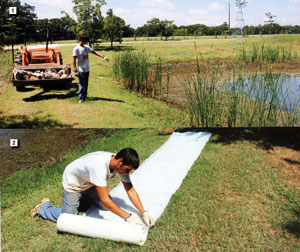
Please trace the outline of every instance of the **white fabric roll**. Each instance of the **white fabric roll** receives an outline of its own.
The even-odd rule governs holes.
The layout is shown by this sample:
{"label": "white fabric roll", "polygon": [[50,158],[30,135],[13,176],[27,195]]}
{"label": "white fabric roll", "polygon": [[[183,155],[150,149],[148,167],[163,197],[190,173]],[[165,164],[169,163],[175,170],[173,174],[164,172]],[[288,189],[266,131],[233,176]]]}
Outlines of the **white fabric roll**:
{"label": "white fabric roll", "polygon": [[[145,209],[148,210],[155,221],[159,218],[168,204],[171,197],[180,186],[183,180],[211,136],[211,133],[202,132],[198,133],[192,132],[184,133],[173,133],[169,140],[150,156],[130,177],[133,184],[142,202]],[[77,222],[78,216],[72,216],[63,214],[58,220],[57,224],[60,231],[83,235],[92,237],[108,239],[143,245],[147,237],[148,231],[147,227],[144,228],[126,223],[122,218],[111,212],[100,210],[93,206],[84,215],[94,218],[80,217]],[[138,212],[131,202],[121,182],[120,184],[111,191],[110,194],[114,202],[127,212],[140,216]]]}
{"label": "white fabric roll", "polygon": [[144,226],[133,225],[128,223],[123,220],[123,223],[99,219],[83,216],[69,214],[63,213],[58,219],[57,223],[57,227],[58,231],[70,233],[89,237],[96,238],[108,239],[121,242],[125,242],[134,244],[142,246],[145,242],[147,237],[148,231],[148,227]]}

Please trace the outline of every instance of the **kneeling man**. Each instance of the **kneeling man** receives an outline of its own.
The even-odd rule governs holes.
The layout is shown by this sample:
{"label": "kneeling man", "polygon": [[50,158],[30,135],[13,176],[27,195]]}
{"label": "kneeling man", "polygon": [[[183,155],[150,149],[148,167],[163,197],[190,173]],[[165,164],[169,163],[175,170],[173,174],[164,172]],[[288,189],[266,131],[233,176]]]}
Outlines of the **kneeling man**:
{"label": "kneeling man", "polygon": [[[88,154],[74,161],[67,166],[63,174],[63,204],[62,208],[57,208],[53,206],[48,198],[45,198],[31,210],[30,214],[31,218],[37,215],[43,218],[56,222],[59,216],[63,213],[78,214],[78,210],[80,205],[80,199],[84,197],[88,200],[90,204],[96,205],[103,209],[109,210],[121,217],[130,224],[144,225],[144,223],[151,228],[155,223],[148,211],[145,211],[141,201],[131,182],[129,174],[130,171],[139,167],[139,157],[136,151],[131,148],[127,148],[120,151],[116,154],[108,152],[101,151]],[[143,221],[137,216],[131,214],[120,208],[111,198],[107,186],[107,181],[117,175],[119,176],[126,191],[131,201],[141,214]]]}

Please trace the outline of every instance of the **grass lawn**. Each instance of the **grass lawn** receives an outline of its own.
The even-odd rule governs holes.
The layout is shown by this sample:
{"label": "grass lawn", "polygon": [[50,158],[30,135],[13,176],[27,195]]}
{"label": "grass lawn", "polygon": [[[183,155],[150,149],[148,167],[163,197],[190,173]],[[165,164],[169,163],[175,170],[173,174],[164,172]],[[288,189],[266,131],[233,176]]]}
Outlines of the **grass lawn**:
{"label": "grass lawn", "polygon": [[[112,61],[107,63],[92,54],[90,58],[91,70],[87,103],[78,104],[77,89],[78,80],[74,80],[75,86],[67,90],[53,90],[49,91],[38,88],[30,88],[25,92],[16,92],[15,88],[5,80],[0,81],[1,86],[0,97],[0,128],[7,128],[11,127],[32,128],[72,127],[77,128],[120,128],[171,127],[185,127],[190,124],[187,113],[159,101],[147,98],[121,88],[112,77]],[[106,44],[94,47],[113,60],[113,56],[125,50],[145,50],[151,55],[152,63],[156,62],[156,57],[160,56],[164,59],[164,63],[171,62],[193,62],[188,65],[195,66],[195,60],[197,56],[203,59],[220,59],[236,61],[236,55],[242,47],[241,39],[217,38],[212,37],[206,38],[201,37],[195,41],[191,40],[175,41],[135,41],[126,42],[121,45],[116,42],[113,50]],[[275,35],[273,36],[251,36],[244,40],[245,47],[252,51],[253,44],[279,46],[292,49],[292,51],[299,59],[300,51],[299,35]],[[71,63],[73,47],[66,45],[61,48],[65,63]],[[299,64],[293,64],[293,72],[299,74]],[[180,71],[177,66],[173,71],[175,79]],[[189,71],[184,68],[184,72]],[[3,60],[2,65],[6,64]]]}
{"label": "grass lawn", "polygon": [[[78,128],[112,128],[121,127],[125,128],[132,127],[153,127],[182,126],[187,125],[187,116],[182,112],[158,101],[143,97],[136,94],[120,88],[111,77],[111,67],[112,63],[105,63],[103,59],[90,55],[91,71],[88,94],[88,100],[83,104],[78,104],[77,89],[75,86],[69,90],[54,90],[47,92],[40,88],[32,89],[28,92],[16,92],[15,88],[11,85],[1,94],[0,105],[0,128],[14,127],[31,128],[71,127]],[[72,54],[73,46],[61,47],[65,63],[72,63]],[[111,58],[112,53],[108,51],[107,55]],[[75,84],[78,84],[78,80],[75,80]]]}
{"label": "grass lawn", "polygon": [[[298,154],[289,158],[285,154],[295,151],[299,154],[299,138],[294,129],[287,139],[286,130],[220,130],[212,130],[214,134],[184,180],[180,188],[171,199],[168,206],[154,228],[150,230],[148,239],[143,247],[99,239],[94,239],[66,234],[58,234],[54,223],[37,218],[30,219],[29,210],[44,197],[49,197],[55,205],[60,206],[62,201],[61,184],[63,170],[67,164],[86,153],[98,150],[103,150],[115,152],[124,147],[131,146],[139,152],[142,162],[168,139],[171,130],[145,129],[120,129],[118,130],[107,130],[105,136],[90,140],[78,150],[70,152],[56,162],[27,170],[23,169],[14,173],[2,181],[2,207],[1,211],[2,229],[1,235],[2,251],[299,251],[300,232],[299,228],[300,190],[298,179],[294,185],[287,174],[283,172],[291,164],[295,165],[295,171],[299,168]],[[108,187],[112,188],[118,184],[118,180],[112,180]],[[275,152],[279,147],[282,152]]]}

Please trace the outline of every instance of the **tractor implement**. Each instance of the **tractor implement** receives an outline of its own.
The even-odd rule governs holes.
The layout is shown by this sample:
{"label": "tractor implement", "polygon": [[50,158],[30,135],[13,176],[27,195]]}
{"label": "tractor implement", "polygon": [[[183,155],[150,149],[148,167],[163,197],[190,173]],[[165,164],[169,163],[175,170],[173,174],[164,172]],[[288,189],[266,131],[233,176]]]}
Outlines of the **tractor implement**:
{"label": "tractor implement", "polygon": [[21,46],[21,52],[17,53],[15,59],[12,78],[12,84],[16,87],[17,91],[23,91],[25,87],[31,85],[45,87],[50,88],[65,87],[71,84],[74,79],[72,75],[71,65],[69,64],[64,65],[61,52],[58,45],[48,45],[49,35],[49,28],[47,27],[47,45],[26,46],[26,34],[25,37],[25,46]]}

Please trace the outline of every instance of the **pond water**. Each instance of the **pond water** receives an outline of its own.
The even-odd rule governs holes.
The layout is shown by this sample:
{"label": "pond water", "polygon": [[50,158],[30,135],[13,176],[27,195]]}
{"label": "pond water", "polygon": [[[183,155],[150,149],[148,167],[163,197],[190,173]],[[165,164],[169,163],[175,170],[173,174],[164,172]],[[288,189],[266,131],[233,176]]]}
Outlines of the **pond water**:
{"label": "pond water", "polygon": [[275,103],[279,105],[285,105],[288,110],[295,106],[300,108],[300,76],[286,76],[286,75],[266,77],[266,75],[256,75],[258,76],[246,78],[242,81],[228,84],[224,84],[224,86],[236,92],[240,92],[249,97],[253,98],[257,98],[266,102],[271,102],[272,98],[276,101]]}

